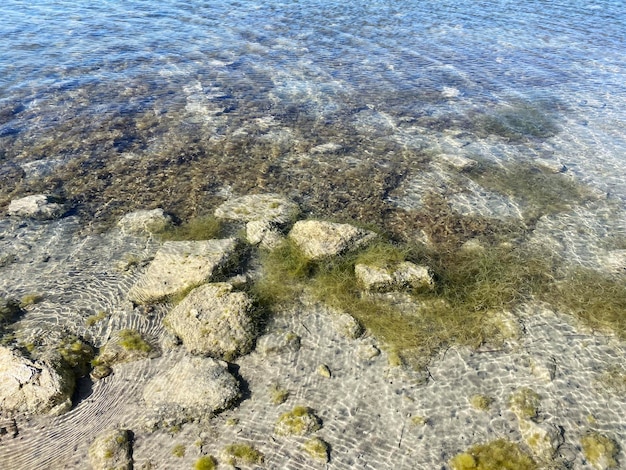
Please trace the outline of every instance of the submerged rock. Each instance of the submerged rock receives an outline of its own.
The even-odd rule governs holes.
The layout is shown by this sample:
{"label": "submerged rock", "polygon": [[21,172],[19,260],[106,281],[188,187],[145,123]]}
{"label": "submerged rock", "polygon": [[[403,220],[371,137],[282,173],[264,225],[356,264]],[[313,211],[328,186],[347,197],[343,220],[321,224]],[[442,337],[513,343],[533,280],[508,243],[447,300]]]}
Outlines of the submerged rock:
{"label": "submerged rock", "polygon": [[131,445],[130,432],[127,430],[112,430],[99,435],[94,441],[89,449],[89,458],[93,470],[130,470],[134,467],[131,455]]}
{"label": "submerged rock", "polygon": [[366,290],[380,292],[386,292],[408,288],[420,290],[431,289],[434,285],[434,281],[428,267],[416,265],[410,262],[402,262],[392,268],[389,268],[359,264],[355,265],[355,274],[358,281]]}
{"label": "submerged rock", "polygon": [[64,206],[58,203],[50,196],[39,194],[24,197],[19,199],[12,200],[9,205],[8,211],[8,215],[12,216],[33,218],[43,220],[58,218],[62,216],[65,210]]}
{"label": "submerged rock", "polygon": [[292,201],[278,194],[262,194],[258,195],[248,195],[232,199],[223,203],[215,211],[215,216],[222,219],[237,220],[246,222],[255,221],[263,221],[275,224],[285,224],[296,219],[300,211],[298,205]]}
{"label": "submerged rock", "polygon": [[283,234],[276,227],[274,223],[262,220],[254,220],[246,223],[246,238],[249,244],[259,245],[265,248],[270,249],[275,248],[284,238]]}
{"label": "submerged rock", "polygon": [[171,217],[164,213],[163,209],[159,208],[151,210],[140,210],[129,213],[125,215],[119,220],[118,225],[124,232],[133,233],[153,233],[161,231],[171,223]]}
{"label": "submerged rock", "polygon": [[116,364],[149,358],[158,357],[159,353],[150,343],[146,341],[140,333],[134,330],[125,329],[118,332],[100,349],[100,353],[94,361],[94,369],[91,375],[93,379],[100,379],[108,375],[112,372],[111,367]]}
{"label": "submerged rock", "polygon": [[321,419],[317,416],[313,410],[304,406],[296,406],[291,411],[281,414],[274,428],[274,433],[280,436],[291,436],[289,435],[304,436],[310,434],[322,428],[322,424]]}
{"label": "submerged rock", "polygon": [[342,224],[323,221],[311,220],[297,221],[288,235],[309,259],[315,260],[337,255],[350,250],[364,246],[374,239],[377,235],[373,232],[358,228],[348,224]]}
{"label": "submerged rock", "polygon": [[163,409],[172,414],[186,416],[189,420],[209,415],[228,408],[239,398],[240,383],[227,371],[227,363],[210,358],[185,356],[167,372],[149,381],[144,390],[143,397],[147,405],[157,408]]}
{"label": "submerged rock", "polygon": [[270,333],[260,338],[257,342],[256,350],[265,356],[274,354],[293,353],[299,351],[301,344],[301,340],[298,335],[291,331],[279,331]]}
{"label": "submerged rock", "polygon": [[131,289],[128,295],[130,300],[137,303],[146,303],[158,301],[168,296],[182,292],[189,288],[207,281],[230,262],[236,252],[237,242],[233,237],[229,239],[198,241],[175,241],[165,242],[149,266],[146,272]]}
{"label": "submerged rock", "polygon": [[245,292],[233,292],[233,287],[226,283],[214,283],[201,286],[190,292],[188,296],[167,315],[164,322],[182,341],[186,349],[193,354],[206,355],[228,360],[247,353],[252,349],[256,335],[256,328],[251,314],[253,306],[252,301]]}
{"label": "submerged rock", "polygon": [[10,348],[0,346],[0,411],[11,414],[15,413],[59,415],[69,410],[72,406],[71,399],[75,384],[75,377],[71,371],[63,367],[61,357],[51,357],[40,361],[32,361]]}

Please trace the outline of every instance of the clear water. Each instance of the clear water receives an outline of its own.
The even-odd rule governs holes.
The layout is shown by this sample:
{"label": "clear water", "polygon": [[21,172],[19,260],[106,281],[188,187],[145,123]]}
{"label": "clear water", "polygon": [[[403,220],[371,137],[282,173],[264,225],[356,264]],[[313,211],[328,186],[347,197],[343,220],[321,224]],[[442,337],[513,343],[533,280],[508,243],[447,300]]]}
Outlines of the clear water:
{"label": "clear water", "polygon": [[[159,197],[164,191],[191,194],[198,206],[210,205],[218,194],[280,189],[311,207],[335,204],[316,195],[309,182],[329,179],[314,163],[296,167],[311,148],[331,142],[342,147],[324,163],[338,169],[365,159],[372,165],[399,164],[389,153],[432,151],[466,153],[499,160],[545,158],[567,164],[574,175],[624,200],[624,159],[626,6],[621,1],[536,1],[302,2],[203,1],[3,2],[0,29],[0,173],[3,205],[13,196],[45,190],[61,193],[88,216],[122,213],[136,206],[160,205],[184,217],[191,215],[183,202]],[[482,117],[520,105],[531,113],[525,119],[546,118],[530,135],[494,136],[475,125]],[[397,178],[410,178],[411,168],[398,168]],[[208,182],[190,184],[190,173]],[[358,189],[348,189],[349,197],[362,197]],[[319,192],[328,192],[338,185],[321,185]]]}
{"label": "clear water", "polygon": [[[516,162],[568,167],[563,177],[583,184],[595,195],[592,202],[535,221],[527,242],[548,246],[570,261],[600,268],[607,251],[626,248],[626,4],[620,0],[577,0],[263,1],[3,1],[0,12],[0,294],[16,298],[35,292],[45,296],[19,320],[25,335],[41,338],[72,331],[101,346],[115,329],[134,328],[156,341],[163,335],[163,304],[150,315],[130,305],[125,296],[160,244],[114,231],[85,235],[84,226],[101,221],[105,226],[132,209],[160,207],[182,218],[209,212],[226,197],[254,192],[279,192],[294,198],[309,214],[378,222],[400,236],[414,231],[427,195],[438,195],[456,212],[499,220],[520,219],[525,203],[479,186],[453,167],[442,164],[441,155],[466,157],[505,167]],[[597,429],[624,440],[624,399],[601,391],[596,380],[607,365],[623,363],[623,345],[609,338],[579,332],[568,317],[531,315],[524,319],[527,330],[519,348],[475,354],[452,350],[430,369],[433,379],[425,387],[407,372],[388,367],[384,355],[365,363],[358,356],[359,344],[331,332],[328,312],[315,309],[275,320],[302,336],[305,352],[269,361],[255,353],[241,359],[240,370],[253,395],[206,426],[186,425],[180,435],[146,431],[146,411],[140,397],[145,380],[168,369],[181,353],[166,350],[160,359],[121,365],[109,379],[94,383],[69,413],[55,419],[37,418],[19,423],[18,439],[1,438],[0,459],[15,468],[84,468],[89,445],[100,432],[119,425],[135,429],[134,456],[137,468],[190,468],[200,452],[215,454],[234,441],[252,442],[266,454],[266,468],[314,468],[299,449],[300,442],[269,439],[279,409],[262,400],[267,389],[276,380],[291,388],[293,404],[309,403],[325,415],[321,436],[333,445],[332,468],[444,468],[451,457],[470,444],[507,435],[520,442],[519,430],[506,405],[511,390],[524,384],[544,394],[545,419],[566,429],[561,456],[575,468],[587,468],[577,441],[594,417]],[[38,192],[61,195],[78,216],[46,223],[16,220],[3,214],[11,199]],[[475,413],[466,400],[473,393],[488,393],[497,399],[491,414]],[[558,362],[557,379],[543,383],[529,369],[534,360],[540,370]],[[321,363],[334,366],[331,383],[310,373]],[[170,453],[174,443],[189,446],[184,465]],[[105,310],[111,318],[91,328],[86,319]],[[429,416],[429,426],[412,428],[411,417]],[[190,445],[204,439],[203,450]]]}

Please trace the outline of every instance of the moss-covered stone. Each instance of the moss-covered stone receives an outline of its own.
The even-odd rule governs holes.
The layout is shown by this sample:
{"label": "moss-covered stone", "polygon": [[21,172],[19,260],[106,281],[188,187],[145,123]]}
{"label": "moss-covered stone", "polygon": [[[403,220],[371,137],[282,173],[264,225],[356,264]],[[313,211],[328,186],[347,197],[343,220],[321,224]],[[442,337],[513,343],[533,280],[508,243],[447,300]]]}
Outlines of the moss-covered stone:
{"label": "moss-covered stone", "polygon": [[457,455],[450,460],[450,465],[452,470],[534,470],[539,469],[537,465],[529,455],[522,451],[518,444],[503,439],[499,439],[488,443],[475,445],[471,447],[466,451]]}
{"label": "moss-covered stone", "polygon": [[320,418],[316,416],[313,410],[304,406],[296,406],[291,411],[281,414],[275,426],[274,431],[277,435],[285,436],[294,435],[303,436],[319,430],[322,426]]}
{"label": "moss-covered stone", "polygon": [[194,466],[194,470],[215,470],[218,464],[216,459],[212,456],[202,456],[195,462]]}
{"label": "moss-covered stone", "polygon": [[516,390],[509,398],[509,404],[510,408],[517,416],[520,420],[525,419],[532,419],[536,417],[538,413],[540,402],[540,396],[533,390],[527,387],[523,387]]}
{"label": "moss-covered stone", "polygon": [[262,464],[264,460],[264,455],[259,451],[249,444],[238,443],[226,445],[222,452],[222,459],[230,465],[236,466],[243,465]]}
{"label": "moss-covered stone", "polygon": [[324,462],[328,462],[330,457],[330,446],[326,442],[319,438],[313,437],[305,442],[302,447],[309,456],[316,460]]}
{"label": "moss-covered stone", "polygon": [[590,432],[582,437],[580,441],[585,458],[593,467],[599,470],[603,470],[613,468],[618,468],[618,463],[617,458],[620,448],[617,442],[613,439],[603,434],[596,432]]}
{"label": "moss-covered stone", "polygon": [[484,411],[488,410],[494,402],[493,398],[486,395],[481,394],[477,394],[470,397],[470,402],[473,408],[477,410]]}

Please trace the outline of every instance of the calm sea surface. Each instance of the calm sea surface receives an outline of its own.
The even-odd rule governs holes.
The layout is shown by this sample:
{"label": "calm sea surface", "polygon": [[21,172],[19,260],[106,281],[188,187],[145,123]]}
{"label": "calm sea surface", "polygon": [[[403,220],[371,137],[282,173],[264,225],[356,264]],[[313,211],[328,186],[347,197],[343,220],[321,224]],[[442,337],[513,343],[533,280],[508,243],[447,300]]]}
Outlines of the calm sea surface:
{"label": "calm sea surface", "polygon": [[[546,159],[567,165],[573,175],[622,200],[626,198],[624,162],[626,109],[626,7],[623,1],[471,0],[334,2],[326,1],[101,1],[4,1],[0,9],[0,205],[14,197],[38,191],[58,193],[87,216],[117,215],[131,208],[161,205],[184,217],[201,211],[219,196],[265,190],[286,192],[304,204],[332,207],[335,203],[318,194],[336,191],[340,184],[328,185],[329,174],[316,167],[323,156],[325,166],[341,171],[357,161],[381,166],[398,164],[388,155],[403,153],[414,159],[425,151],[451,153],[461,149],[468,155],[497,160]],[[494,119],[506,120],[503,127],[481,125]],[[398,169],[399,179],[406,179],[410,168]],[[346,197],[362,197],[358,189],[351,188]],[[303,156],[319,156],[303,164]]]}

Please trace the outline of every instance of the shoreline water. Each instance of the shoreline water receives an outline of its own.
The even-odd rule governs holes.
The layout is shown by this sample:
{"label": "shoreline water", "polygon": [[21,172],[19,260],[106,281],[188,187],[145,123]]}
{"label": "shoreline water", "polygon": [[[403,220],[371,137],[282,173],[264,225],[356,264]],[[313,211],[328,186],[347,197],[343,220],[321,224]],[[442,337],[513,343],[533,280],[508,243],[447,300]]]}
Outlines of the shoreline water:
{"label": "shoreline water", "polygon": [[[531,421],[561,443],[556,457],[575,469],[593,468],[583,457],[581,438],[593,431],[626,442],[624,399],[605,383],[613,370],[619,384],[624,342],[599,331],[588,331],[571,317],[532,301],[514,312],[525,334],[502,349],[473,351],[457,346],[442,350],[429,365],[426,383],[423,372],[390,365],[395,359],[372,334],[351,341],[337,333],[327,306],[297,300],[271,320],[266,333],[292,331],[301,338],[301,350],[266,356],[259,349],[229,365],[245,390],[241,403],[210,420],[152,432],[141,394],[144,384],[176,364],[183,354],[160,322],[168,307],[135,308],[126,296],[163,243],[154,237],[132,235],[117,227],[118,219],[133,210],[163,208],[178,225],[209,214],[224,201],[251,194],[278,193],[298,203],[303,217],[377,226],[396,243],[432,245],[453,252],[468,243],[521,245],[560,263],[556,278],[572,266],[616,279],[623,279],[626,242],[626,189],[623,124],[626,101],[623,48],[626,17],[623,4],[530,0],[513,11],[507,2],[405,2],[337,5],[323,0],[307,3],[207,2],[202,3],[114,1],[101,5],[4,2],[0,36],[6,39],[0,65],[0,297],[27,299],[18,323],[24,345],[74,334],[99,348],[119,331],[136,329],[160,347],[162,357],[115,365],[113,375],[96,382],[80,381],[74,409],[56,418],[18,418],[15,439],[12,420],[0,422],[0,460],[17,468],[84,468],[91,441],[112,426],[132,428],[135,468],[190,468],[201,454],[215,455],[223,466],[225,446],[246,441],[265,454],[264,468],[448,468],[451,458],[475,444],[506,438],[522,443],[524,426],[510,408],[509,397],[520,387],[534,388],[541,397],[539,416]],[[324,424],[316,434],[330,445],[330,463],[316,462],[301,448],[307,438],[273,436],[275,420],[297,405],[312,407]],[[39,193],[68,211],[59,219],[41,221],[9,215],[11,201]],[[271,389],[279,386],[291,392],[285,404],[271,404]],[[475,395],[494,399],[485,412],[471,406]],[[623,444],[616,459],[624,466],[626,456]],[[183,458],[173,454],[175,446],[185,446]],[[317,373],[326,364],[330,378]]]}

